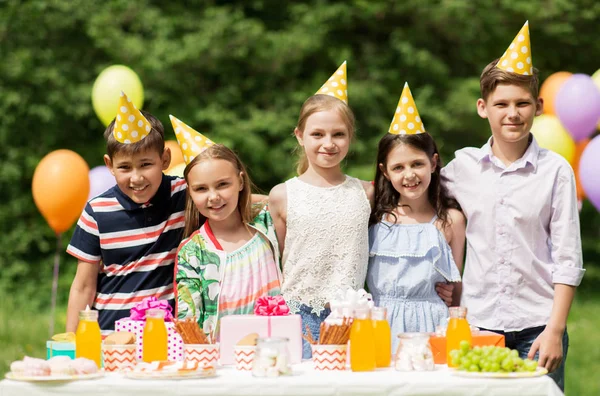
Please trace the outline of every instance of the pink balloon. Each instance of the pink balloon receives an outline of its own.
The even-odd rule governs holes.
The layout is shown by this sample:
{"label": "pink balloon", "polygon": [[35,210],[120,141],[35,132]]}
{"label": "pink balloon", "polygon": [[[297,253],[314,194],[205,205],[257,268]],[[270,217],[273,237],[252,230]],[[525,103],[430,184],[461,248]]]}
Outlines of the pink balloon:
{"label": "pink balloon", "polygon": [[116,181],[114,177],[106,166],[98,166],[91,169],[89,173],[90,185],[90,191],[88,197],[88,201],[93,198],[101,194],[116,184]]}
{"label": "pink balloon", "polygon": [[579,164],[579,175],[580,181],[586,196],[599,212],[600,210],[600,172],[597,171],[600,169],[600,136],[595,136],[590,142],[583,151]]}
{"label": "pink balloon", "polygon": [[556,115],[575,141],[580,141],[590,136],[595,129],[600,119],[600,91],[590,76],[583,74],[575,74],[566,80],[557,92],[554,104]]}

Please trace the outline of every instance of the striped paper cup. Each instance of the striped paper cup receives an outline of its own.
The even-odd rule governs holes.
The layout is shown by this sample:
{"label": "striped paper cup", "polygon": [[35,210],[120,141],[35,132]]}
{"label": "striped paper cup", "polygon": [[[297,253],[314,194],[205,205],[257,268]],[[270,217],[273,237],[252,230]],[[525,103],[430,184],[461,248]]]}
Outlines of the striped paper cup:
{"label": "striped paper cup", "polygon": [[312,345],[312,358],[314,365],[314,369],[319,371],[340,370],[345,370],[346,366],[347,345],[322,345],[318,344],[316,345]]}
{"label": "striped paper cup", "polygon": [[236,366],[236,369],[241,370],[247,371],[251,371],[255,354],[256,346],[241,345],[241,346],[236,345],[234,348],[234,358]]}
{"label": "striped paper cup", "polygon": [[197,363],[201,366],[211,366],[216,367],[219,356],[219,344],[184,344],[184,361],[187,362]]}

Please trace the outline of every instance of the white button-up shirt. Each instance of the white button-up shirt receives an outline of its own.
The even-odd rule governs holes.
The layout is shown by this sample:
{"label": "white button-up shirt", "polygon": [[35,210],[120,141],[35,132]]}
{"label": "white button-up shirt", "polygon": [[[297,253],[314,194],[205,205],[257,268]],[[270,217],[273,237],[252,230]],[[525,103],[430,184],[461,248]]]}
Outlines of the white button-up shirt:
{"label": "white button-up shirt", "polygon": [[547,324],[552,309],[555,283],[579,286],[585,271],[582,267],[582,253],[574,174],[568,162],[556,153],[539,147],[534,137],[522,157],[507,167],[491,153],[492,138],[481,148],[466,148],[455,152],[456,158],[441,170],[450,194],[459,201],[467,219],[466,235],[467,249],[463,278],[461,305],[468,307],[468,320],[473,325],[493,330],[516,331]]}

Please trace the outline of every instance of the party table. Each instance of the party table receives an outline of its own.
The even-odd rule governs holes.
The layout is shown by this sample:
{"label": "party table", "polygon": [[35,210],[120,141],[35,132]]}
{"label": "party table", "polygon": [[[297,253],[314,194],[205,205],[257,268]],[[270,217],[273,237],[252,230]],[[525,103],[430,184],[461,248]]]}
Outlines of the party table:
{"label": "party table", "polygon": [[5,379],[0,382],[0,396],[45,396],[50,395],[107,396],[127,395],[136,396],[195,395],[279,395],[285,396],[382,395],[459,395],[463,396],[480,395],[490,396],[501,395],[559,396],[563,395],[552,379],[546,376],[512,379],[468,378],[458,377],[445,367],[438,367],[433,372],[401,372],[390,369],[382,369],[374,372],[356,373],[351,371],[335,372],[315,372],[310,361],[306,361],[294,367],[294,375],[285,377],[273,378],[254,378],[251,373],[238,371],[231,367],[219,368],[215,378],[175,380],[128,379],[119,374],[107,373],[103,378],[66,382],[24,382]]}

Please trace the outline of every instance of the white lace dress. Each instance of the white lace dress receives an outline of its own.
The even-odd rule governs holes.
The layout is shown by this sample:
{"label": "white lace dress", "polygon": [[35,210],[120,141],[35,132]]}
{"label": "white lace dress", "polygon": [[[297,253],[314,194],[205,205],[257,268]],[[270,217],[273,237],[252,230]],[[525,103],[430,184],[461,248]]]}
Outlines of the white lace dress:
{"label": "white lace dress", "polygon": [[346,175],[346,180],[337,186],[329,187],[317,187],[295,178],[286,181],[287,197],[287,228],[282,260],[283,266],[283,278],[282,293],[292,312],[298,312],[301,305],[308,305],[315,314],[319,315],[327,302],[331,300],[337,290],[350,288],[357,289],[364,287],[368,263],[368,221],[371,208],[361,181]]}

